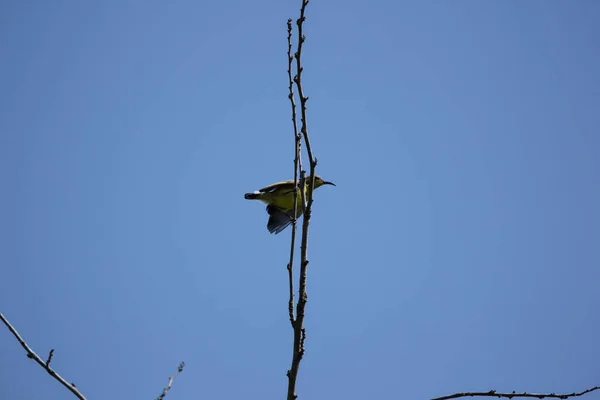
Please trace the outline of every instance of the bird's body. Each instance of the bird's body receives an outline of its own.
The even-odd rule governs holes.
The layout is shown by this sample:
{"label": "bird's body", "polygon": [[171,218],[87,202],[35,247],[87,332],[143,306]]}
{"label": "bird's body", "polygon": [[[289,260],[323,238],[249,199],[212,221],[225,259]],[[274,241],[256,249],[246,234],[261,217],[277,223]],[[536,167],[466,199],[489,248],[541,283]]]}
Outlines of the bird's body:
{"label": "bird's body", "polygon": [[[251,200],[259,200],[267,204],[267,211],[270,216],[267,227],[270,233],[279,233],[292,223],[294,216],[294,189],[295,187],[294,180],[287,180],[275,183],[251,193],[246,193],[244,197]],[[301,216],[303,212],[302,201],[302,194],[299,189],[297,192],[297,206],[296,217]],[[335,186],[333,183],[325,181],[318,176],[315,176],[315,189],[323,185],[329,184]],[[306,194],[311,177],[306,177],[304,192]]]}

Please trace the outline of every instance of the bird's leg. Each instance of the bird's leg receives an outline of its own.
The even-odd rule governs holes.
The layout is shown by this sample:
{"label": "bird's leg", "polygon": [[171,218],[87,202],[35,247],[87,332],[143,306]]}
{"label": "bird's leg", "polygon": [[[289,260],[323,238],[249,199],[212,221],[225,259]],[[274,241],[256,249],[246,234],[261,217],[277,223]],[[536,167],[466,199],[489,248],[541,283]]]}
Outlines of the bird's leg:
{"label": "bird's leg", "polygon": [[292,212],[291,214],[287,212],[285,214],[289,217],[290,221],[294,224],[297,222],[297,218],[294,218],[294,216]]}

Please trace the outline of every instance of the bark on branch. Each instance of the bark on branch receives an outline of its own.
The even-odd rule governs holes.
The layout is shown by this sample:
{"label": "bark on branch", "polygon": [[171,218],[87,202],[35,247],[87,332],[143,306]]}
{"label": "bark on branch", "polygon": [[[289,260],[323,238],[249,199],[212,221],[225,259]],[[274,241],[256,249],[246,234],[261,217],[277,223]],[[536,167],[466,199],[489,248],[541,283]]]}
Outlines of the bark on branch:
{"label": "bark on branch", "polygon": [[50,367],[50,363],[54,354],[54,348],[50,352],[47,361],[43,361],[29,346],[16,330],[4,316],[1,312],[0,314],[0,318],[27,353],[27,357],[35,361],[55,379],[59,382],[75,395],[78,398],[82,400],[86,400],[86,398],[76,387],[74,383],[70,383],[68,382],[52,368]]}
{"label": "bark on branch", "polygon": [[[296,220],[294,215],[294,224],[292,228],[292,238],[290,256],[288,267],[290,287],[289,314],[294,333],[292,362],[291,367],[287,372],[288,382],[287,400],[293,400],[297,399],[296,390],[296,385],[300,362],[303,357],[305,350],[304,345],[306,337],[306,331],[303,324],[307,299],[306,286],[307,267],[309,262],[307,256],[309,226],[312,208],[315,172],[317,161],[313,156],[307,129],[306,106],[308,99],[304,94],[302,83],[302,69],[301,57],[303,45],[306,39],[303,33],[303,24],[305,20],[305,10],[310,0],[302,0],[300,15],[296,22],[298,34],[297,49],[292,58],[291,51],[291,43],[292,21],[288,19],[288,62],[289,96],[292,107],[292,118],[294,125],[295,155],[294,167],[295,197],[293,202],[297,203],[297,191],[300,190],[303,213],[298,296],[295,315],[293,311],[293,286],[292,281],[293,277],[292,268],[294,255]],[[301,164],[301,140],[303,136],[310,167],[310,181],[306,182],[306,176]],[[297,89],[300,105],[301,128],[299,133],[296,121],[296,106],[294,101],[293,82]],[[294,58],[296,62],[296,75],[292,78],[292,65]],[[298,171],[300,175],[300,181],[298,186]],[[307,189],[305,194],[305,188],[307,183]],[[296,213],[296,206],[293,211]]]}
{"label": "bark on branch", "polygon": [[444,396],[434,398],[430,400],[447,400],[468,397],[485,397],[506,398],[510,399],[519,398],[553,399],[565,399],[583,396],[583,395],[600,389],[600,386],[596,386],[580,392],[575,392],[566,394],[546,393],[511,392],[513,393],[499,392],[492,390],[485,392],[462,392]]}

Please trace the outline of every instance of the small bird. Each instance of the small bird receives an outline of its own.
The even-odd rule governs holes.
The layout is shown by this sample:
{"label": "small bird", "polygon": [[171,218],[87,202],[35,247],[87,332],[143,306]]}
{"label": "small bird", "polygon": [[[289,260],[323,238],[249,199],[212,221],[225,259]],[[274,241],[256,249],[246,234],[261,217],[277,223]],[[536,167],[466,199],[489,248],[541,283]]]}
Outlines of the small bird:
{"label": "small bird", "polygon": [[[270,217],[267,226],[269,232],[277,234],[284,230],[288,226],[292,223],[294,215],[294,180],[287,180],[272,184],[254,192],[245,194],[243,198],[251,200],[259,200],[267,204],[266,209]],[[314,184],[315,189],[323,185],[331,185],[336,186],[333,182],[324,181],[320,176],[315,175]],[[301,192],[298,189],[297,198],[297,213],[296,217],[300,217],[303,213]],[[310,176],[305,177],[305,195],[310,181]]]}

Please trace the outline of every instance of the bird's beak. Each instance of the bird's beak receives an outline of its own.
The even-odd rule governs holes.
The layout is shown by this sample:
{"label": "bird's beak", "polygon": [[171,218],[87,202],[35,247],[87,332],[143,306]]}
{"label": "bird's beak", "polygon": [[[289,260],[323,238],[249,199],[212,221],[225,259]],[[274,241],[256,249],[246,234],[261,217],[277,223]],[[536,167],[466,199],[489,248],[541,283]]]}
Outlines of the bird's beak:
{"label": "bird's beak", "polygon": [[325,181],[324,180],[323,185],[331,185],[336,186],[333,182]]}

